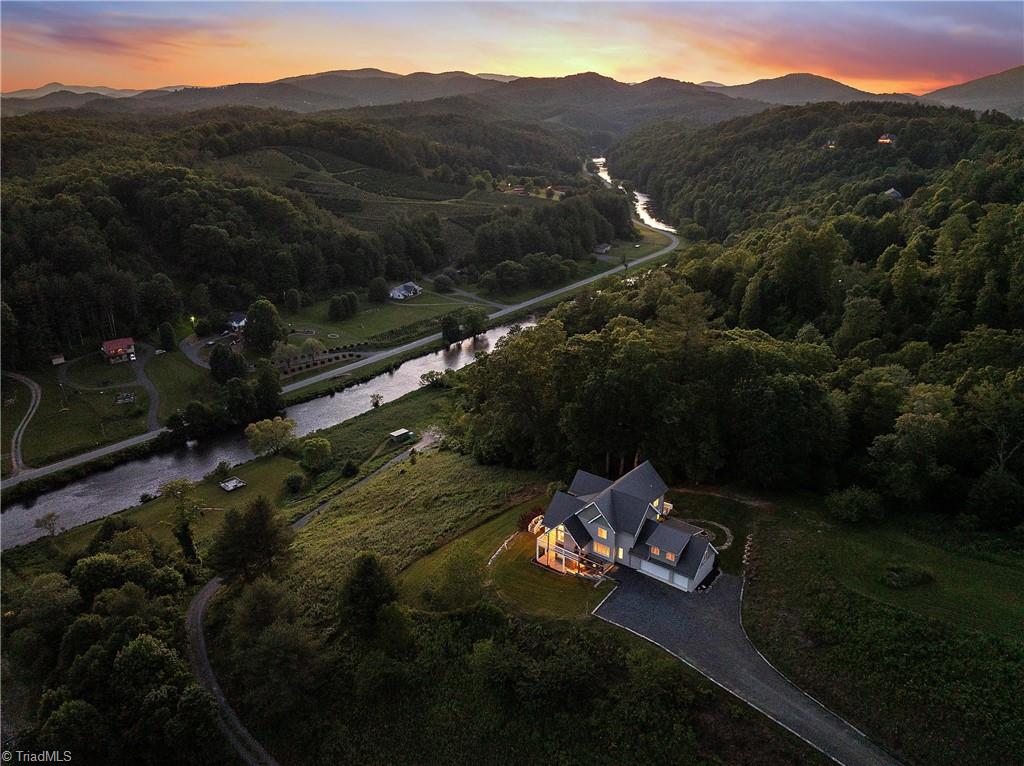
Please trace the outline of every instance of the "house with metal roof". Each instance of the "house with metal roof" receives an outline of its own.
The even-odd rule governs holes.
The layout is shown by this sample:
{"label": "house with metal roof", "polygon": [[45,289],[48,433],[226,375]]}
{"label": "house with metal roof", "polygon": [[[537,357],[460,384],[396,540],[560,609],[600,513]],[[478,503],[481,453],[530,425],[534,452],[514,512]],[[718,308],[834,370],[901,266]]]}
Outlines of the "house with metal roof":
{"label": "house with metal roof", "polygon": [[714,568],[718,552],[698,527],[668,518],[674,508],[664,499],[668,487],[648,461],[613,481],[581,470],[576,473],[568,491],[555,493],[537,530],[536,562],[558,572],[590,578],[599,578],[616,565],[631,568],[681,590],[692,591],[704,581]]}
{"label": "house with metal roof", "polygon": [[422,288],[414,282],[407,282],[392,288],[389,292],[390,297],[395,300],[405,300],[422,294]]}

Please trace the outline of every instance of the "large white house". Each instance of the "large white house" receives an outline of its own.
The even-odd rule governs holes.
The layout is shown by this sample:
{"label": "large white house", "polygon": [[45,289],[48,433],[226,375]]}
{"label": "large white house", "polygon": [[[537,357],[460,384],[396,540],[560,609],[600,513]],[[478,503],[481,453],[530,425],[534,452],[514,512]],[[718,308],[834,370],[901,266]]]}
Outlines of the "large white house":
{"label": "large white house", "polygon": [[601,576],[615,565],[629,567],[684,591],[695,590],[714,569],[718,552],[698,527],[667,518],[674,508],[664,498],[667,486],[649,462],[645,462],[614,481],[581,470],[576,473],[568,492],[555,493],[537,531],[536,562],[559,572],[592,578]]}

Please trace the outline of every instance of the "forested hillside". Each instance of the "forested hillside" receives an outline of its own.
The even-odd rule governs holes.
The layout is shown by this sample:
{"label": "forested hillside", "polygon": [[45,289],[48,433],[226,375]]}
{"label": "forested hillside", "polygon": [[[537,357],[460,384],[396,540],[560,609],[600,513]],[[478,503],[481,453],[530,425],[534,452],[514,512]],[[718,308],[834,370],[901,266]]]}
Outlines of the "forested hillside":
{"label": "forested hillside", "polygon": [[[638,156],[652,158],[638,170],[640,185],[652,184],[690,236],[726,238],[726,244],[706,240],[684,248],[675,264],[584,295],[559,307],[535,330],[511,338],[463,375],[464,441],[482,460],[568,471],[578,466],[612,474],[649,457],[676,480],[739,481],[758,486],[835,491],[836,512],[871,516],[927,507],[1002,529],[1024,523],[1024,373],[1024,128],[1018,123],[918,107],[851,104],[786,108],[675,141],[672,126],[655,128],[617,149],[617,172],[625,176]],[[896,147],[877,145],[868,138],[887,129],[901,134]],[[908,198],[903,203],[879,193],[898,183]],[[834,134],[842,148],[833,153],[817,145]]]}
{"label": "forested hillside", "polygon": [[[198,316],[242,308],[262,293],[276,299],[292,288],[314,294],[338,288],[363,287],[376,276],[398,279],[442,268],[472,249],[473,231],[503,205],[529,202],[487,191],[480,199],[460,199],[513,169],[558,175],[578,170],[576,138],[570,132],[507,122],[489,125],[467,116],[450,120],[408,117],[384,124],[328,115],[306,118],[261,110],[229,109],[159,118],[94,118],[36,115],[4,121],[3,153],[4,189],[2,222],[5,365],[24,365],[95,338],[145,332],[186,310]],[[265,172],[269,164],[291,163],[288,173]],[[446,212],[461,228],[441,219],[436,211]],[[452,197],[459,205],[437,206]],[[601,236],[610,224],[600,221]]]}

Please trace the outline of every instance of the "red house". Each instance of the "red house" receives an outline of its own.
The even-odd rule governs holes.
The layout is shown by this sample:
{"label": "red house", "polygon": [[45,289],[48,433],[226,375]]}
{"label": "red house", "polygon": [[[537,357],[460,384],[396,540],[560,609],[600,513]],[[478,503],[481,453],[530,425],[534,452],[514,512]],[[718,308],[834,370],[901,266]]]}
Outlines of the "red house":
{"label": "red house", "polygon": [[104,341],[101,346],[101,350],[104,356],[110,364],[113,364],[135,360],[135,350],[133,338],[129,337],[121,338]]}

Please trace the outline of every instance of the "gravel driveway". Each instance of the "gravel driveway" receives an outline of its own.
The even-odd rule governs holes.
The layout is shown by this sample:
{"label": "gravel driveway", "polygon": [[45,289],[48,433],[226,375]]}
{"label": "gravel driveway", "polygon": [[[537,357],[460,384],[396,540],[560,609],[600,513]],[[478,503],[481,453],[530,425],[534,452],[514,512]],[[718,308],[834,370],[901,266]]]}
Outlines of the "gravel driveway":
{"label": "gravel driveway", "polygon": [[899,761],[868,739],[856,729],[794,686],[768,664],[747,638],[741,623],[741,578],[723,573],[707,591],[687,594],[631,570],[620,568],[611,575],[620,584],[594,612],[596,616],[646,638],[690,665],[707,677],[844,766],[901,766]]}

